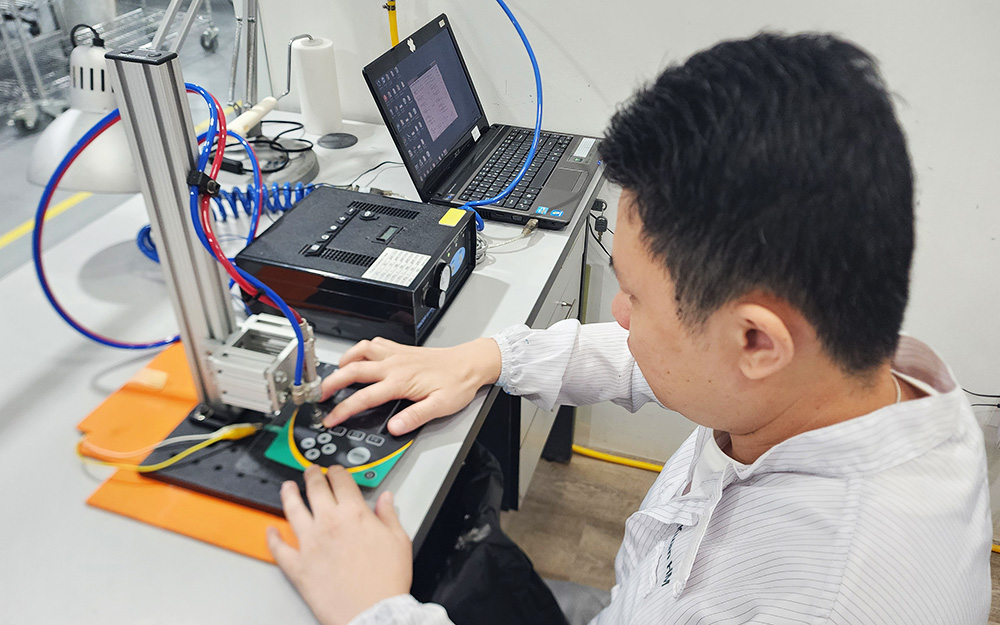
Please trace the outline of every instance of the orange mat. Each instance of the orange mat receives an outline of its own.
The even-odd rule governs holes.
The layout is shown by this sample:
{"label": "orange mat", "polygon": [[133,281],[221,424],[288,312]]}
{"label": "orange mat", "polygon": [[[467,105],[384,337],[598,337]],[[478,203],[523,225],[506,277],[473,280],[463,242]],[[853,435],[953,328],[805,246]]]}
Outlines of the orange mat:
{"label": "orange mat", "polygon": [[[268,562],[274,562],[266,545],[266,527],[275,526],[287,541],[296,546],[295,536],[286,520],[270,514],[150,479],[128,470],[118,470],[86,500],[90,505],[117,513]],[[164,440],[196,405],[196,395],[182,345],[176,344],[167,348],[120,389],[110,396],[77,426],[89,443],[103,449],[121,451],[138,449]],[[99,453],[87,453],[100,460]]]}

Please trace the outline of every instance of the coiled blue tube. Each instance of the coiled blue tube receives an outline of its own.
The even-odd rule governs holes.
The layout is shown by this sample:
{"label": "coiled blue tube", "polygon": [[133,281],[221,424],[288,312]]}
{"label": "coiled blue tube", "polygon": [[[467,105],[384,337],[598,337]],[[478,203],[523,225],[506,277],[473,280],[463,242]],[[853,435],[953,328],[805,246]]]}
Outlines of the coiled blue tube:
{"label": "coiled blue tube", "polygon": [[255,185],[249,185],[244,189],[235,186],[231,191],[220,190],[219,196],[213,198],[217,209],[215,213],[218,221],[226,222],[229,217],[239,218],[241,209],[246,214],[250,216],[254,203],[258,203],[265,209],[272,213],[277,213],[286,211],[313,191],[315,187],[311,185],[304,185],[300,182],[293,186],[287,182],[282,185],[274,183],[259,190]]}
{"label": "coiled blue tube", "polygon": [[155,245],[152,240],[151,233],[151,227],[148,223],[140,229],[137,235],[136,240],[137,247],[146,257],[159,264],[158,254]]}

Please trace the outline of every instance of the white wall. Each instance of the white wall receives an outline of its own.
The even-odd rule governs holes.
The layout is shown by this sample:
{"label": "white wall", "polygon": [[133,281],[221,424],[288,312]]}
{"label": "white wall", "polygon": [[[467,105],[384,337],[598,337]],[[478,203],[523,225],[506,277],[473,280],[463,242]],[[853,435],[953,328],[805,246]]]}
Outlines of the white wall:
{"label": "white wall", "polygon": [[[899,114],[909,139],[917,177],[918,243],[905,330],[931,343],[949,362],[966,388],[1000,394],[1000,330],[996,324],[1000,301],[1000,81],[996,72],[1000,64],[1000,2],[989,0],[881,2],[862,1],[816,2],[793,0],[682,2],[674,0],[657,2],[580,0],[575,2],[508,2],[535,48],[544,80],[545,126],[559,130],[599,134],[616,105],[664,66],[725,38],[744,37],[765,29],[831,31],[856,41],[880,59],[887,83],[897,96]],[[404,37],[442,11],[449,15],[487,112],[493,121],[531,124],[536,100],[529,63],[514,30],[493,0],[398,0],[399,34]],[[289,31],[326,35],[336,40],[343,109],[347,117],[377,121],[378,116],[359,69],[389,46],[387,19],[380,2],[313,0],[261,1],[293,25]],[[596,446],[662,459],[685,430],[673,420],[645,414],[630,419],[598,406],[592,419],[581,419],[580,435]],[[601,275],[596,291],[614,293],[610,275]]]}

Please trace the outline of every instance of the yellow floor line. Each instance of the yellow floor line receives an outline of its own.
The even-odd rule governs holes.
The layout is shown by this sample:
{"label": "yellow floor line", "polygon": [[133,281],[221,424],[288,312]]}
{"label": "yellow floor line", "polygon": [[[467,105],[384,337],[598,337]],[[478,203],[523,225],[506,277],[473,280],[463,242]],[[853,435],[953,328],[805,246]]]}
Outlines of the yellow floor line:
{"label": "yellow floor line", "polygon": [[[89,192],[78,192],[52,207],[47,211],[45,219],[46,222],[93,195]],[[12,243],[33,230],[35,224],[34,219],[30,219],[19,226],[8,232],[0,237],[0,249]]]}

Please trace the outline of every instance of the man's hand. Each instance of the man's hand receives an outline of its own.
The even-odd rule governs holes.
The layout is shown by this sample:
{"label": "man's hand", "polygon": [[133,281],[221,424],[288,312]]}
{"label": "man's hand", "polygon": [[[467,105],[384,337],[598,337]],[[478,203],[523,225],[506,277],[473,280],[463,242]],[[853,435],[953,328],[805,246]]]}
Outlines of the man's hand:
{"label": "man's hand", "polygon": [[412,579],[412,546],[394,511],[391,493],[386,492],[379,497],[373,513],[364,500],[359,488],[346,470],[339,466],[331,466],[326,477],[315,465],[305,470],[306,493],[312,512],[305,505],[294,482],[285,482],[281,489],[281,499],[286,516],[300,543],[297,550],[282,540],[275,528],[268,528],[268,546],[279,566],[323,625],[342,625],[381,600],[409,592]]}
{"label": "man's hand", "polygon": [[500,377],[501,355],[496,342],[488,338],[482,338],[451,348],[425,348],[402,345],[382,338],[376,338],[370,341],[361,341],[346,352],[339,362],[340,368],[322,381],[323,400],[353,383],[371,383],[337,405],[324,419],[323,426],[331,427],[362,411],[396,399],[409,399],[415,403],[396,414],[387,424],[392,435],[402,435],[431,420],[454,413],[467,405],[481,386],[494,383]]}

